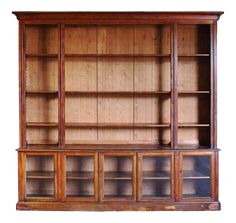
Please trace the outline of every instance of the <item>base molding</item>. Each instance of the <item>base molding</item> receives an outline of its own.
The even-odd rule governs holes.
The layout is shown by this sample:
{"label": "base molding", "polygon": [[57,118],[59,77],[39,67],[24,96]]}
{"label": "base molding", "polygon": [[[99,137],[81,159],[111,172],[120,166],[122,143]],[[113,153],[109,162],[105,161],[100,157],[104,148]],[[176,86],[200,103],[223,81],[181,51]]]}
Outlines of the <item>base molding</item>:
{"label": "base molding", "polygon": [[16,206],[16,210],[28,210],[51,211],[216,211],[221,209],[220,202],[175,202],[167,203],[169,202],[163,203],[145,203],[125,204],[97,203],[78,203],[56,202],[18,202]]}

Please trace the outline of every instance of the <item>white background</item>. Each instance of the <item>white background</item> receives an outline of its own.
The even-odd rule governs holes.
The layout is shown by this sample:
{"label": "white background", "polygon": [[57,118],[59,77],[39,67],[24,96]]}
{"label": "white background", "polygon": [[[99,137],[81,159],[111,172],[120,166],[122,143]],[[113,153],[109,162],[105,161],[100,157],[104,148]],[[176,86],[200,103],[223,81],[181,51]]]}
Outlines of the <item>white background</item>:
{"label": "white background", "polygon": [[[44,0],[0,0],[0,84],[0,150],[0,222],[29,223],[46,222],[55,223],[68,222],[72,223],[77,222],[94,222],[98,223],[133,222],[137,223],[146,222],[157,222],[164,223],[171,222],[192,223],[207,222],[222,223],[223,221],[235,219],[235,213],[236,171],[236,146],[234,142],[235,138],[236,110],[235,101],[236,93],[236,81],[235,64],[236,41],[235,23],[236,19],[234,1],[230,0],[157,0],[121,0],[117,1],[93,0],[66,0],[62,1]],[[61,11],[65,10],[72,11],[123,11],[186,11],[184,10],[195,11],[200,10],[224,11],[225,13],[219,21],[218,26],[218,147],[222,149],[220,153],[220,200],[222,204],[222,210],[218,212],[51,212],[15,211],[15,204],[17,201],[17,155],[15,150],[18,146],[18,36],[18,24],[15,16],[10,13],[15,10],[30,11]]]}

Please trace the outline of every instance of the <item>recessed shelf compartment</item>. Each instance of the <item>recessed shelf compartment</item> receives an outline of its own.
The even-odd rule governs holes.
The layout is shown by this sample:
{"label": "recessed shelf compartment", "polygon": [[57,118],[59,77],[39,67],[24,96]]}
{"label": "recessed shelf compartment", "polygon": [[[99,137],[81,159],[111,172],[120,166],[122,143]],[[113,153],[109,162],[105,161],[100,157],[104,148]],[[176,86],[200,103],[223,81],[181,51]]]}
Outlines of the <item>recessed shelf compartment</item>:
{"label": "recessed shelf compartment", "polygon": [[58,44],[59,38],[58,31],[58,27],[57,25],[37,24],[39,25],[34,24],[36,25],[26,25],[25,27],[26,45],[26,52],[27,54],[38,55],[53,54],[57,54],[58,52]]}

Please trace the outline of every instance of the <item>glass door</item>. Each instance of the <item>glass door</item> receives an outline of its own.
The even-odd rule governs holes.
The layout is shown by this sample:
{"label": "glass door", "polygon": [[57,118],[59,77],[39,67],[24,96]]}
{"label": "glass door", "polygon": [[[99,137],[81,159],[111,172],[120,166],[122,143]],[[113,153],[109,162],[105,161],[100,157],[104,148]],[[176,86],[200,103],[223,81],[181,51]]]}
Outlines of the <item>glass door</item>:
{"label": "glass door", "polygon": [[100,161],[101,185],[102,185],[101,190],[101,201],[128,201],[130,202],[135,201],[136,197],[136,158],[135,153],[127,152],[128,153],[102,153],[100,157]]}
{"label": "glass door", "polygon": [[90,201],[97,201],[98,197],[98,153],[77,153],[67,152],[63,154],[63,178],[62,176],[63,182],[63,190],[65,200]]}
{"label": "glass door", "polygon": [[165,200],[165,201],[173,199],[173,189],[174,191],[173,185],[174,173],[173,166],[174,158],[173,154],[169,153],[151,153],[145,152],[147,153],[139,153],[139,161],[138,165],[139,173],[138,171],[139,179],[139,184],[138,188],[139,192],[138,194],[139,200],[146,201],[148,202]]}
{"label": "glass door", "polygon": [[180,156],[180,177],[181,181],[180,185],[181,193],[181,200],[195,200],[202,199],[207,200],[211,199],[212,195],[212,191],[214,186],[214,174],[213,169],[214,171],[213,153],[211,152],[194,153],[188,152],[183,152]]}
{"label": "glass door", "polygon": [[42,200],[55,199],[57,196],[57,173],[56,175],[57,154],[55,153],[27,153],[23,156],[24,158],[24,163],[25,163],[24,167],[25,171],[24,170],[25,180],[25,199],[27,200],[31,200],[35,199],[38,200]]}

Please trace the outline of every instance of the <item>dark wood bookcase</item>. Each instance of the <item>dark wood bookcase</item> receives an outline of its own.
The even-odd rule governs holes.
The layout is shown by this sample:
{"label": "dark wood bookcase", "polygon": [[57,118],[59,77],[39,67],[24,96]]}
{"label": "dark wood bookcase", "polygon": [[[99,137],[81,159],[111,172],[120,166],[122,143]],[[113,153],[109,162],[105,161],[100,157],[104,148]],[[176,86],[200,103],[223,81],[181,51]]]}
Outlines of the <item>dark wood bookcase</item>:
{"label": "dark wood bookcase", "polygon": [[20,119],[20,145],[18,149],[19,193],[18,210],[91,210],[95,211],[118,210],[220,210],[218,198],[218,169],[216,83],[216,65],[217,21],[223,12],[13,12],[19,21],[19,81]]}

